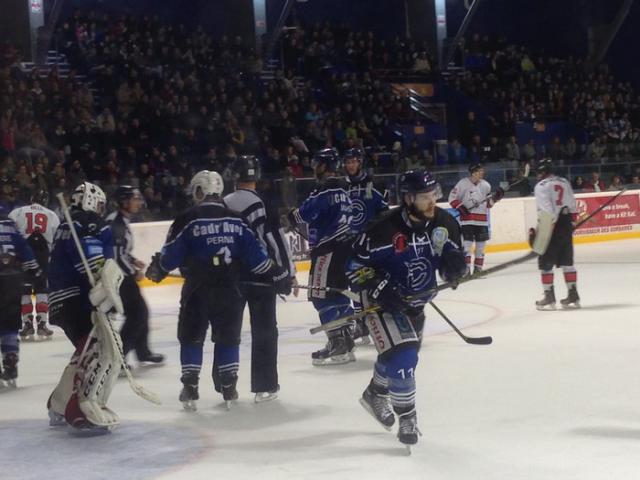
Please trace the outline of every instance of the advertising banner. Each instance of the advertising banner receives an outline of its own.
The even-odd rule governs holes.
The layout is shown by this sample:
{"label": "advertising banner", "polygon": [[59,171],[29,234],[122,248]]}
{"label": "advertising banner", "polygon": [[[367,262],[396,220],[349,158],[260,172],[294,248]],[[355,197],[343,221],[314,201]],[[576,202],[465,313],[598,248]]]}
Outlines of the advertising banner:
{"label": "advertising banner", "polygon": [[[635,191],[622,195],[574,232],[576,236],[592,235],[640,230],[640,197]],[[577,199],[577,211],[578,215],[577,222],[587,217],[590,213],[594,211],[616,194],[618,192],[612,192],[611,194],[605,195],[580,195]]]}

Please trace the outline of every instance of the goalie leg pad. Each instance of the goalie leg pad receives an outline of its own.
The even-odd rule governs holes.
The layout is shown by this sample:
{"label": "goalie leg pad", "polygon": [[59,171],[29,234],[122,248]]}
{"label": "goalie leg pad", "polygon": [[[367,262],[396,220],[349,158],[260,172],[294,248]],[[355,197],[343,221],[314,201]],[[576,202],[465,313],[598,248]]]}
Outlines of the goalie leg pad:
{"label": "goalie leg pad", "polygon": [[102,312],[107,313],[113,308],[120,314],[124,314],[124,310],[119,291],[122,282],[124,278],[124,274],[117,264],[113,259],[108,259],[100,272],[100,277],[96,285],[90,291],[89,296],[91,303]]}
{"label": "goalie leg pad", "polygon": [[[117,425],[119,421],[118,416],[105,406],[118,377],[119,369],[115,359],[115,350],[117,346],[108,330],[107,319],[94,318],[95,326],[94,335],[89,338],[89,344],[79,364],[76,375],[74,392],[66,406],[65,415],[68,423],[79,428],[85,428],[89,426],[98,426],[109,427]],[[93,313],[94,317],[103,314]]]}

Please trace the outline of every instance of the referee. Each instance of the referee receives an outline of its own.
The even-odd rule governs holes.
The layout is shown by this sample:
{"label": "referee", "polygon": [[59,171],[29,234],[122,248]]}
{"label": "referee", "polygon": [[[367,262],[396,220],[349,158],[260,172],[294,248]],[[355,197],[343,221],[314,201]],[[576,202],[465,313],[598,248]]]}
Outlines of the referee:
{"label": "referee", "polygon": [[125,355],[134,349],[139,362],[161,364],[164,360],[164,356],[150,351],[148,344],[149,325],[148,320],[149,314],[147,306],[137,283],[139,279],[144,278],[144,263],[132,256],[133,238],[129,225],[131,216],[139,212],[142,205],[142,197],[138,189],[128,185],[121,185],[117,189],[115,194],[119,209],[106,217],[110,226],[112,238],[112,252],[105,252],[105,256],[112,256],[117,262],[125,276],[120,289],[121,298],[123,303],[125,320],[120,333],[123,345],[123,351]]}
{"label": "referee", "polygon": [[[274,286],[253,286],[246,283],[240,284],[244,302],[249,305],[252,342],[251,377],[251,391],[255,393],[255,402],[260,403],[277,399],[279,388],[277,366],[278,334],[276,315],[276,292]],[[270,211],[256,191],[256,183],[259,179],[259,167],[256,156],[239,156],[231,167],[236,181],[236,190],[224,197],[223,202],[228,208],[241,214],[265,246],[272,260],[289,272],[294,286],[294,295],[297,296],[295,270],[290,250],[277,214]],[[271,279],[264,279],[257,276],[251,276],[248,272],[243,275],[242,280],[265,283],[271,283]]]}

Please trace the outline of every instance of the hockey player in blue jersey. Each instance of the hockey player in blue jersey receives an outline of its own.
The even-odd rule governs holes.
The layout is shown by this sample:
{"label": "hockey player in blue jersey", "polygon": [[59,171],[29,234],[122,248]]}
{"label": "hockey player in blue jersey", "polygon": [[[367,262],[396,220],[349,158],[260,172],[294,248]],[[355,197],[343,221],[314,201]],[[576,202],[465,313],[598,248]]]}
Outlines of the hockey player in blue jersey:
{"label": "hockey player in blue jersey", "polygon": [[[352,203],[352,229],[357,232],[361,232],[370,221],[384,211],[388,210],[388,191],[385,185],[374,183],[372,176],[366,173],[364,154],[360,148],[353,148],[346,151],[343,155],[343,161],[347,184],[347,190]],[[364,345],[369,343],[369,332],[364,319],[359,319],[355,325],[353,335],[354,340],[361,339]],[[354,302],[354,308],[356,312],[361,310],[360,302]]]}
{"label": "hockey player in blue jersey", "polygon": [[[50,323],[61,327],[76,349],[47,403],[51,426],[68,424],[76,428],[109,430],[119,424],[119,418],[106,404],[117,379],[121,366],[115,357],[115,348],[112,338],[104,327],[96,324],[96,309],[108,314],[117,304],[120,314],[122,309],[118,291],[122,273],[113,259],[106,259],[105,246],[109,244],[109,230],[103,219],[106,206],[106,196],[98,186],[85,181],[77,187],[71,197],[71,216],[91,272],[86,271],[73,238],[70,226],[66,221],[61,224],[55,235],[48,272],[50,291]],[[96,286],[92,288],[87,277],[88,273],[98,280]]]}
{"label": "hockey player in blue jersey", "polygon": [[[344,289],[348,288],[348,281],[345,275],[346,262],[350,254],[353,232],[351,227],[352,217],[352,204],[346,189],[346,182],[336,176],[340,162],[338,154],[334,149],[322,149],[314,157],[314,167],[318,185],[300,207],[291,211],[288,216],[290,223],[295,226],[304,223],[308,224],[311,265],[309,284],[313,287],[331,287]],[[324,348],[312,353],[312,363],[319,366],[329,364],[344,364],[355,360],[353,338],[349,327],[342,327],[328,332],[328,342]],[[352,309],[348,298],[338,293],[309,289],[308,296],[318,313],[322,324],[352,313]]]}
{"label": "hockey player in blue jersey", "polygon": [[[401,206],[381,215],[358,236],[354,244],[354,256],[349,265],[349,278],[354,289],[362,291],[363,305],[366,309],[377,304],[379,310],[365,318],[378,353],[372,379],[362,395],[361,404],[388,430],[395,424],[394,412],[399,418],[399,441],[406,445],[416,444],[418,435],[415,401],[415,372],[424,323],[424,305],[435,296],[436,270],[444,281],[455,281],[466,273],[465,256],[461,248],[459,226],[451,215],[436,206],[436,201],[441,195],[439,186],[428,172],[409,171],[400,177]],[[409,302],[408,295],[420,297]]]}
{"label": "hockey player in blue jersey", "polygon": [[2,364],[0,368],[0,388],[6,386],[15,387],[18,374],[19,348],[18,332],[21,326],[21,295],[25,285],[35,280],[42,274],[31,248],[19,231],[13,220],[9,218],[6,212],[0,204],[0,351],[2,359]]}
{"label": "hockey player in blue jersey", "polygon": [[182,289],[178,326],[182,372],[181,380],[183,387],[179,397],[186,410],[196,410],[195,401],[199,399],[198,385],[203,359],[203,344],[209,324],[212,328],[212,339],[215,343],[212,375],[216,391],[221,392],[227,405],[239,397],[236,387],[238,376],[240,335],[244,302],[238,287],[238,278],[242,266],[257,275],[268,276],[274,283],[277,292],[284,295],[291,293],[291,279],[287,271],[276,265],[269,258],[265,248],[241,216],[225,207],[221,199],[224,186],[222,177],[216,172],[204,170],[196,174],[191,181],[192,196],[196,205],[179,216],[171,226],[165,243],[160,252],[154,255],[145,275],[154,282],[159,282],[172,270],[179,268],[186,280]]}

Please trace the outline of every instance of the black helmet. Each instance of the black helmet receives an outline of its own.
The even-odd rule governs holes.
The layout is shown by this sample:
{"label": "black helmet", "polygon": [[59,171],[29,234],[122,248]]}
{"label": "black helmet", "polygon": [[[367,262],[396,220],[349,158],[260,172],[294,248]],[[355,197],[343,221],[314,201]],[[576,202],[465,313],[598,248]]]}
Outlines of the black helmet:
{"label": "black helmet", "polygon": [[115,198],[119,205],[120,205],[125,201],[132,199],[136,196],[140,196],[140,191],[136,188],[130,185],[121,185],[116,188],[115,194]]}
{"label": "black helmet", "polygon": [[47,190],[41,189],[37,189],[31,196],[31,203],[36,203],[46,207],[47,205],[48,207],[49,199],[49,194]]}
{"label": "black helmet", "polygon": [[552,174],[554,170],[554,166],[552,160],[549,158],[544,158],[539,161],[537,166],[536,169],[537,173],[541,175],[547,175]]}
{"label": "black helmet", "polygon": [[399,189],[401,194],[413,194],[429,192],[441,188],[431,173],[427,171],[407,171],[400,176],[399,183]]}
{"label": "black helmet", "polygon": [[485,167],[483,165],[481,162],[474,162],[470,164],[468,168],[469,172],[472,174],[476,171],[481,169]]}
{"label": "black helmet", "polygon": [[335,148],[325,148],[318,151],[314,156],[312,165],[315,169],[319,166],[324,165],[327,171],[335,172],[339,169],[340,165],[340,160],[338,152]]}
{"label": "black helmet", "polygon": [[256,157],[252,155],[242,155],[233,162],[232,169],[237,181],[244,182],[254,182],[260,180],[260,168],[259,163]]}

